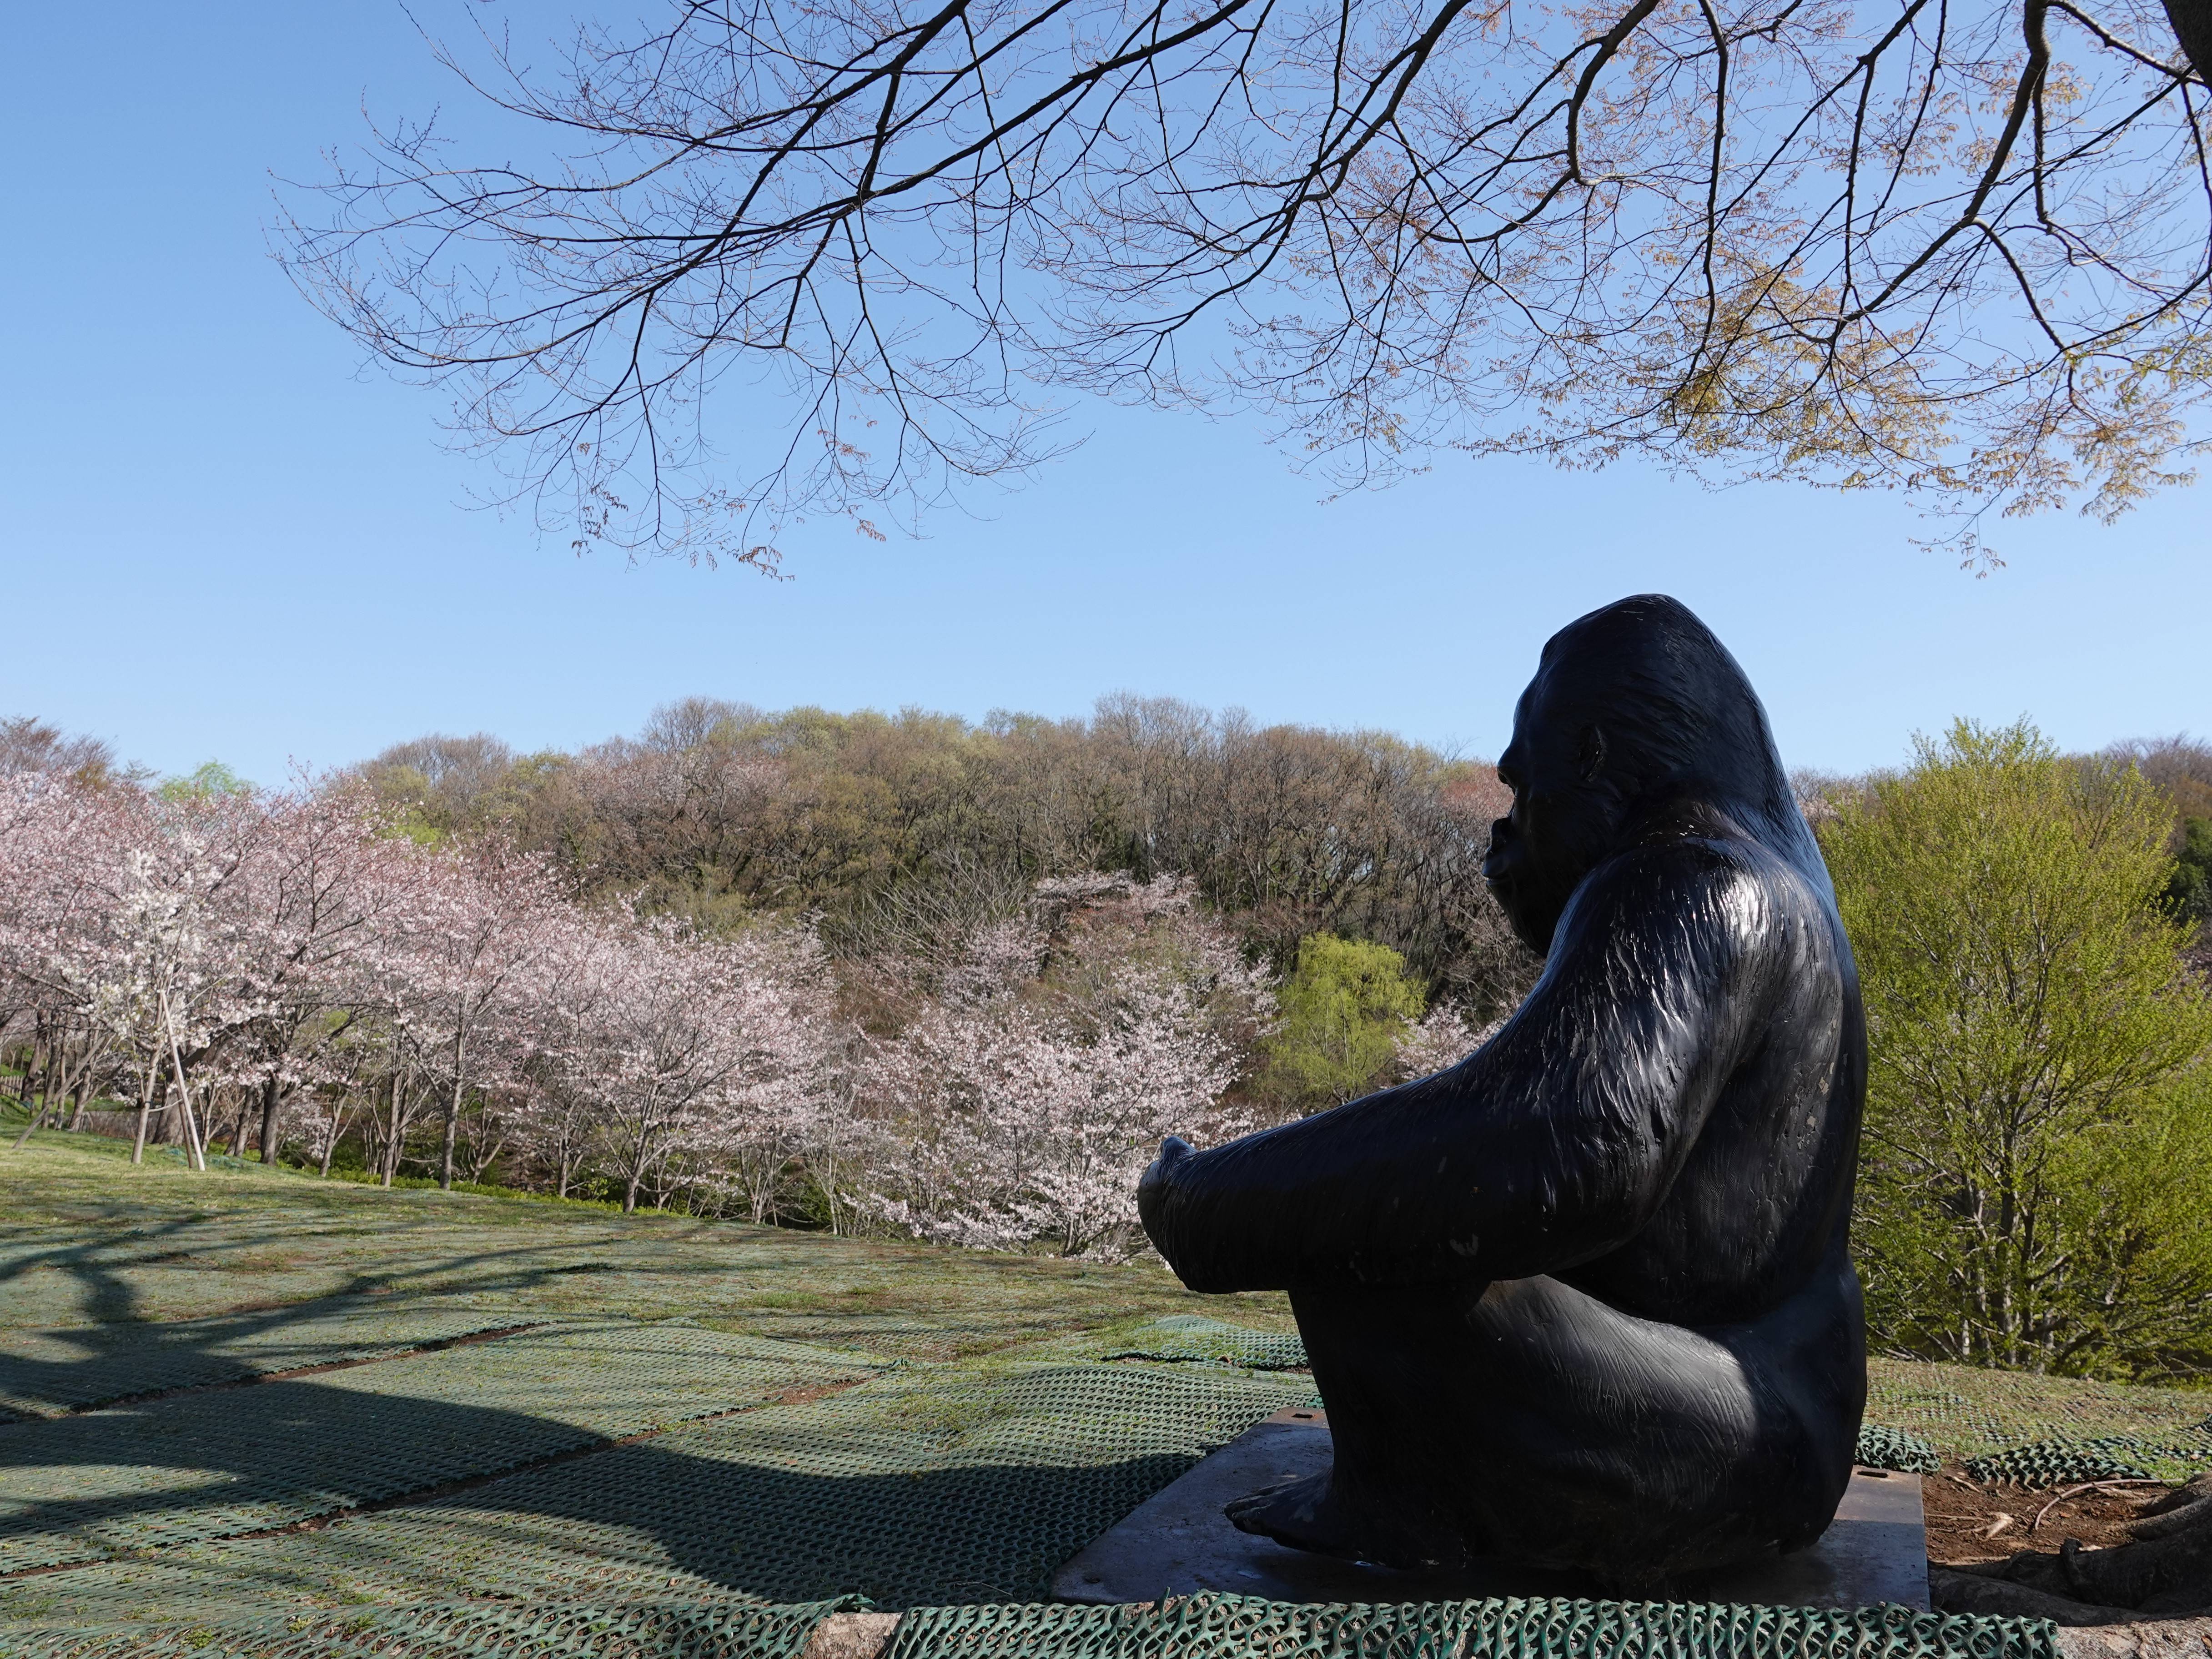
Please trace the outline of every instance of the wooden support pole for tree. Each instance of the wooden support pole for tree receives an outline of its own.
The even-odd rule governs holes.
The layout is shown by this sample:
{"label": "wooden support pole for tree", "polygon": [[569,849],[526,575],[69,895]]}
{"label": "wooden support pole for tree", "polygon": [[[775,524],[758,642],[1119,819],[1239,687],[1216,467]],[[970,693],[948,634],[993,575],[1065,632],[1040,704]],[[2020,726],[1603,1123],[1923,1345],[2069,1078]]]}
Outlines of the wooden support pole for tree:
{"label": "wooden support pole for tree", "polygon": [[205,1158],[179,1047],[173,1015],[165,997],[162,1005],[164,1024],[168,1040],[168,1048],[179,1094],[183,1122],[191,1168],[198,1171],[205,1171]]}

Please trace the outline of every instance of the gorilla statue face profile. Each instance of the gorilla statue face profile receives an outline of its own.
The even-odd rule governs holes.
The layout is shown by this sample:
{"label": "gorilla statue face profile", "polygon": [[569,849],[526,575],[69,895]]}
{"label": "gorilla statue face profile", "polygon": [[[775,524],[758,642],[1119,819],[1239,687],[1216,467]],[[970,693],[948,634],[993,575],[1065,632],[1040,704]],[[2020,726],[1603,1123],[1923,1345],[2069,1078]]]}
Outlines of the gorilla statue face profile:
{"label": "gorilla statue face profile", "polygon": [[1495,822],[1482,873],[1518,938],[1538,953],[1548,953],[1559,920],[1575,889],[1620,837],[1625,802],[1606,776],[1607,742],[1602,727],[1594,721],[1577,723],[1565,712],[1545,707],[1533,689],[1522,698],[1512,740],[1497,764],[1497,774],[1514,795],[1509,814]]}
{"label": "gorilla statue face profile", "polygon": [[1514,804],[1495,827],[1484,873],[1518,934],[1547,959],[1528,997],[1487,1042],[1449,1070],[1201,1152],[1171,1138],[1138,1188],[1139,1216],[1161,1255],[1194,1291],[1287,1291],[1328,1411],[1332,1468],[1229,1505],[1234,1524],[1298,1548],[1407,1568],[1499,1559],[1644,1589],[1817,1538],[1849,1481],[1864,1389],[1863,1320],[1847,1238],[1864,1085],[1864,1031],[1854,967],[1819,851],[1796,805],[1755,693],[1721,642],[1677,600],[1645,594],[1572,622],[1546,645],[1498,769]]}
{"label": "gorilla statue face profile", "polygon": [[1666,596],[1645,595],[1622,601],[1570,624],[1546,644],[1537,674],[1517,702],[1513,735],[1496,769],[1515,798],[1508,816],[1496,822],[1483,874],[1519,938],[1547,954],[1569,898],[1593,870],[1664,817],[1729,820],[1802,867],[1819,869],[1819,859],[1792,800],[1761,709],[1740,666],[1689,610]]}

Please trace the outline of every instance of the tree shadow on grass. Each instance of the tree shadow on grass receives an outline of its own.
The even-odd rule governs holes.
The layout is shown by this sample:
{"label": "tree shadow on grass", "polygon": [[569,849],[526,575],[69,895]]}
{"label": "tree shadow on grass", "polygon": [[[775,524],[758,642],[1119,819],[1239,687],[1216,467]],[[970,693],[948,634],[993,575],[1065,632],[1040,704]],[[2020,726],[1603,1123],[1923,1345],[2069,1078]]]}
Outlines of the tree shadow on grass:
{"label": "tree shadow on grass", "polygon": [[[888,1342],[899,1351],[950,1352],[1034,1337],[1065,1323],[1065,1304],[983,1306],[972,1310],[980,1325],[937,1311],[923,1279],[908,1297],[892,1292],[890,1308],[852,1306],[825,1285],[822,1248],[856,1247],[855,1242],[714,1224],[714,1249],[686,1253],[678,1241],[562,1236],[453,1250],[449,1233],[429,1237],[414,1260],[354,1267],[313,1295],[254,1296],[269,1287],[266,1268],[249,1259],[298,1232],[209,1224],[210,1218],[185,1216],[135,1226],[124,1234],[0,1251],[0,1299],[40,1273],[64,1276],[73,1293],[39,1297],[59,1305],[27,1340],[0,1329],[0,1423],[10,1398],[27,1403],[33,1416],[342,1358],[313,1352],[278,1366],[222,1358],[221,1351],[325,1316],[350,1298],[396,1310],[410,1302],[486,1308],[485,1327],[594,1316],[665,1317],[674,1312],[742,1316],[748,1328],[800,1341]],[[146,1270],[196,1270],[208,1279],[221,1312],[177,1318],[172,1300],[146,1285]],[[157,1350],[179,1362],[201,1349],[205,1365],[176,1364],[158,1381],[134,1381],[131,1371]],[[574,1274],[639,1273],[647,1282],[605,1293],[608,1280]],[[405,1254],[405,1233],[386,1243],[389,1255]],[[580,1283],[602,1287],[601,1294],[579,1294]]]}
{"label": "tree shadow on grass", "polygon": [[[456,1300],[380,1301],[376,1285],[353,1285],[335,1295],[179,1321],[155,1321],[143,1316],[141,1295],[125,1270],[185,1253],[163,1249],[191,1224],[180,1222],[139,1232],[122,1261],[112,1241],[33,1253],[0,1267],[0,1288],[34,1267],[62,1271],[79,1285],[79,1304],[91,1323],[0,1333],[0,1422],[47,1418],[181,1389],[200,1389],[269,1375],[391,1356],[490,1331],[546,1322],[547,1315],[463,1306]],[[526,1278],[542,1279],[560,1270],[550,1266]]]}
{"label": "tree shadow on grass", "polygon": [[[191,1554],[188,1580],[221,1583],[216,1599],[295,1598],[318,1585],[386,1601],[513,1595],[567,1599],[726,1592],[783,1602],[860,1594],[884,1607],[1038,1599],[1056,1565],[1197,1461],[1195,1451],[1102,1456],[1097,1441],[1077,1456],[933,1450],[915,1438],[823,1419],[804,1407],[766,1410],[562,1458],[596,1438],[564,1422],[495,1407],[340,1389],[305,1378],[0,1431],[0,1573],[118,1556],[228,1539]],[[395,1499],[389,1508],[274,1536],[241,1536]]]}
{"label": "tree shadow on grass", "polygon": [[[861,1432],[860,1452],[802,1407],[688,1427],[615,1448],[577,1425],[479,1400],[429,1400],[304,1376],[228,1389],[209,1386],[269,1370],[327,1362],[331,1346],[357,1352],[358,1337],[339,1328],[381,1290],[403,1346],[410,1291],[524,1291],[556,1281],[605,1242],[579,1237],[455,1253],[427,1266],[355,1275],[351,1296],[168,1322],[149,1322],[132,1269],[179,1255],[204,1261],[241,1243],[210,1236],[202,1217],[178,1217],[104,1238],[12,1252],[0,1261],[0,1290],[37,1267],[70,1274],[90,1324],[0,1340],[0,1390],[50,1413],[163,1389],[192,1390],[116,1410],[0,1425],[0,1575],[145,1551],[145,1564],[185,1563],[173,1547],[207,1540],[174,1583],[214,1572],[240,1595],[328,1597],[334,1574],[380,1601],[531,1595],[732,1593],[786,1601],[858,1592],[886,1607],[1037,1597],[1056,1564],[1197,1460],[1197,1449],[1096,1425],[1077,1454],[1028,1455],[1001,1443],[963,1457],[953,1444]],[[1216,1444],[1277,1404],[1236,1397]],[[241,1537],[382,1504],[392,1508],[276,1537]],[[764,1268],[804,1269],[772,1251]],[[60,1595],[68,1574],[40,1576]]]}
{"label": "tree shadow on grass", "polygon": [[[398,1599],[436,1595],[574,1598],[719,1592],[785,1603],[861,1595],[881,1608],[1043,1600],[1058,1565],[1197,1462],[1194,1455],[1154,1453],[1080,1463],[949,1461],[934,1468],[859,1471],[780,1467],[765,1457],[702,1454],[660,1442],[629,1446],[505,1479],[429,1504],[404,1505],[325,1532],[315,1542],[322,1569]],[[306,1563],[307,1550],[284,1552],[288,1577]],[[225,1566],[253,1567],[241,1546]]]}

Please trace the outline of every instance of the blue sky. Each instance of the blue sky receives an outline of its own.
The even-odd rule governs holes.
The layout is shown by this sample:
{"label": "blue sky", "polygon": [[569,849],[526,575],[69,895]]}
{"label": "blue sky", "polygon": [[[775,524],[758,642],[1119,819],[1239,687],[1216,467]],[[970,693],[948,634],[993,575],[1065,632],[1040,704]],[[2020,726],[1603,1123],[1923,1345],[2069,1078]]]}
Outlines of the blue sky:
{"label": "blue sky", "polygon": [[1245,707],[1262,720],[1371,726],[1493,755],[1544,636],[1582,611],[1632,591],[1673,592],[1712,623],[1761,688],[1790,763],[1850,770],[1900,759],[1913,730],[2027,714],[2069,746],[2184,730],[2212,734],[2204,493],[2179,491],[2107,529],[2069,517],[1999,528],[2008,568],[1979,581],[1909,542],[1923,527],[1904,503],[1770,486],[1714,494],[1631,468],[1590,475],[1449,459],[1411,485],[1327,505],[1245,426],[1176,416],[1091,410],[1093,441],[1024,489],[928,522],[927,540],[871,544],[841,526],[811,525],[786,540],[793,581],[574,555],[520,522],[465,507],[481,466],[439,447],[440,399],[362,371],[356,349],[295,296],[264,251],[271,173],[313,176],[319,150],[358,138],[363,100],[386,114],[455,103],[402,11],[385,0],[161,8],[26,8],[13,19],[5,129],[12,256],[0,269],[0,448],[8,627],[0,642],[0,707],[111,738],[125,756],[170,772],[216,756],[254,778],[352,760],[420,732],[493,730],[522,748],[574,745],[635,726],[655,703],[696,691],[757,702],[1077,713],[1117,688]]}

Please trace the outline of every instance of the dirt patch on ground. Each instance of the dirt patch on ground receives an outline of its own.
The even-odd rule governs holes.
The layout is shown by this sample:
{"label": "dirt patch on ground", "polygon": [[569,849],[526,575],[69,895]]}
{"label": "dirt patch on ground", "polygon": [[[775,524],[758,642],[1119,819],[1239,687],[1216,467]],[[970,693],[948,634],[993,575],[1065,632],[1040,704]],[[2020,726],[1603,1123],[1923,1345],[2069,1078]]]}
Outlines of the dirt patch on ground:
{"label": "dirt patch on ground", "polygon": [[2069,1486],[2041,1491],[1974,1482],[1955,1462],[1923,1480],[1929,1559],[1937,1565],[1960,1566],[2007,1559],[2022,1551],[2057,1552],[2069,1537],[2084,1548],[2108,1547],[2130,1541],[2126,1526],[2173,1488],[2163,1483],[2101,1484],[2084,1489]]}
{"label": "dirt patch on ground", "polygon": [[[2050,1619],[2066,1627],[2099,1626],[2157,1636],[2149,1647],[2135,1641],[2136,1659],[2148,1659],[2151,1647],[2201,1656],[2212,1607],[2212,1472],[2198,1474],[2181,1487],[2131,1480],[2084,1483],[2042,1494],[1978,1485],[1958,1470],[1948,1470],[1923,1482],[1929,1527],[1930,1599],[1940,1611]],[[2189,1627],[2168,1629],[2176,1618]]]}

